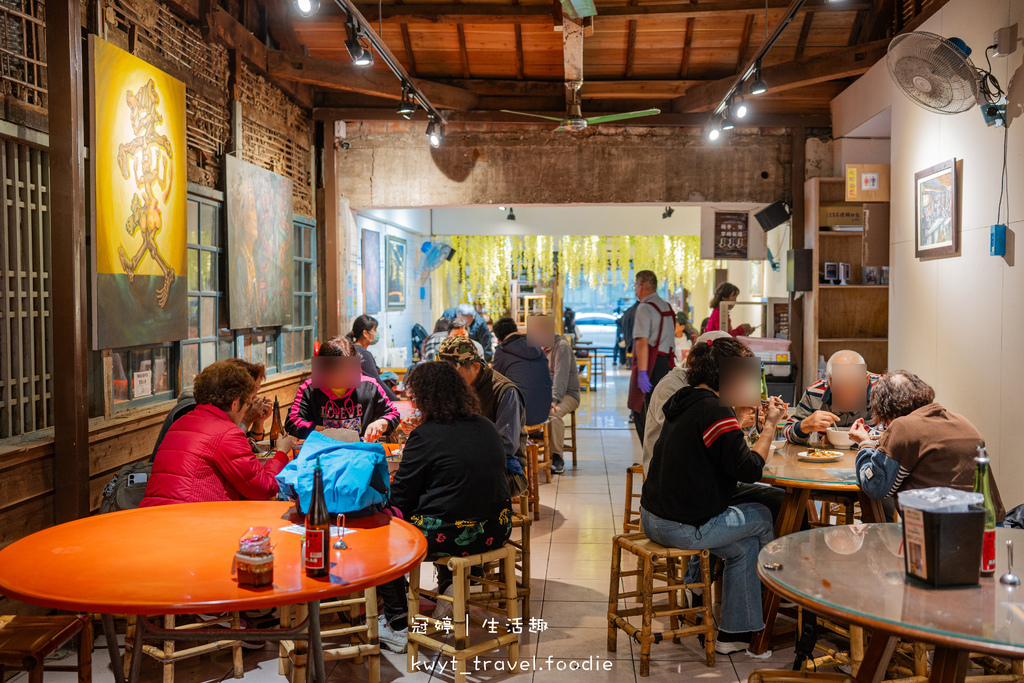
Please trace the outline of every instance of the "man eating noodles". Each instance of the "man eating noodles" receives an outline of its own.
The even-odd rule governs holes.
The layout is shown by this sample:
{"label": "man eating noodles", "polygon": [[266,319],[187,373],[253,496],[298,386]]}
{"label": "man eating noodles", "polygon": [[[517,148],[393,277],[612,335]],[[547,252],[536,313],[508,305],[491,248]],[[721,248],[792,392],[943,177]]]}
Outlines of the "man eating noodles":
{"label": "man eating noodles", "polygon": [[871,398],[872,387],[880,375],[867,372],[864,358],[852,350],[841,350],[832,355],[826,366],[826,378],[807,387],[792,417],[788,420],[784,431],[785,437],[790,443],[807,444],[812,433],[824,433],[830,427],[840,428],[844,431],[858,420],[865,420],[869,426],[873,424],[868,408]]}
{"label": "man eating noodles", "polygon": [[[858,420],[850,431],[851,438],[861,445],[856,460],[856,472],[861,490],[872,499],[886,499],[900,491],[934,487],[947,487],[967,491],[973,490],[977,446],[982,443],[982,435],[964,416],[950,412],[936,402],[934,389],[914,374],[901,369],[884,375],[875,384],[871,399],[871,416],[886,430],[877,442],[871,440],[864,420]],[[990,472],[990,484],[998,523],[1005,519],[1005,511],[994,477]]]}

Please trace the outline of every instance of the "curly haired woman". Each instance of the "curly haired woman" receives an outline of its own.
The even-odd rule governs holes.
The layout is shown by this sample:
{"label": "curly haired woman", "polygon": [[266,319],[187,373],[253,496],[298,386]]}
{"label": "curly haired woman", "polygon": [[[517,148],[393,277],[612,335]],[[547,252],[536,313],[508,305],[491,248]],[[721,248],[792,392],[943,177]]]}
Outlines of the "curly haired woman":
{"label": "curly haired woman", "polygon": [[276,457],[262,464],[255,458],[245,434],[238,424],[256,400],[256,383],[247,369],[228,361],[212,363],[196,377],[194,385],[196,408],[173,423],[169,428],[156,453],[152,472],[140,507],[178,503],[224,501],[246,499],[265,500],[277,495],[278,486],[275,476],[288,463],[294,438],[286,436],[278,439]]}
{"label": "curly haired woman", "polygon": [[[502,547],[510,536],[512,516],[506,472],[505,450],[497,429],[491,421],[475,412],[478,408],[476,396],[457,371],[447,362],[432,361],[416,366],[405,381],[424,420],[410,435],[404,450],[403,459],[392,484],[391,505],[425,534],[428,545],[427,560],[447,556],[467,556]],[[379,588],[385,604],[379,630],[381,641],[394,651],[403,651],[407,641],[404,578],[395,585],[387,584]],[[452,593],[452,572],[445,567],[438,567],[439,591],[450,597]],[[451,615],[451,602],[440,601],[433,615],[440,620]]]}

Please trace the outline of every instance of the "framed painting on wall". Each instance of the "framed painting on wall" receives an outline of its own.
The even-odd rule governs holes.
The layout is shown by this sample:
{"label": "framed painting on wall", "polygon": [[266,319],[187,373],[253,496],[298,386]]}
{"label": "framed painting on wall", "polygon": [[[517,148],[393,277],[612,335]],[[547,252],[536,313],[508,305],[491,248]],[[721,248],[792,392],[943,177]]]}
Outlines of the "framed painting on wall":
{"label": "framed painting on wall", "polygon": [[184,84],[142,60],[90,34],[90,105],[92,122],[89,160],[94,204],[91,251],[92,266],[93,349],[112,349],[177,341],[188,337],[187,289],[186,120]]}
{"label": "framed painting on wall", "polygon": [[403,310],[406,305],[406,253],[407,241],[390,235],[386,239],[387,310]]}
{"label": "framed painting on wall", "polygon": [[938,258],[959,255],[959,235],[960,229],[958,189],[959,181],[955,158],[915,173],[915,256],[920,259]]}
{"label": "framed painting on wall", "polygon": [[364,300],[363,313],[368,314],[379,313],[381,308],[381,277],[380,256],[381,252],[380,233],[369,229],[362,229],[362,258],[363,294]]}
{"label": "framed painting on wall", "polygon": [[291,322],[292,301],[293,247],[293,183],[291,179],[238,159],[231,155],[225,155],[226,194],[226,242],[229,285],[227,294],[230,328],[239,329],[286,325]]}

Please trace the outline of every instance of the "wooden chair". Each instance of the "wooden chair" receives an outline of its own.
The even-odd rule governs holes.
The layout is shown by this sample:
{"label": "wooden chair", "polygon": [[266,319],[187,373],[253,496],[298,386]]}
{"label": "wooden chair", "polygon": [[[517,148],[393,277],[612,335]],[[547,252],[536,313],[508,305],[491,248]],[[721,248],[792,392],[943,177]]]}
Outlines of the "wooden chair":
{"label": "wooden chair", "polygon": [[[509,664],[516,664],[519,659],[519,633],[515,633],[511,625],[519,617],[516,578],[516,548],[509,543],[501,548],[472,556],[440,558],[433,563],[445,565],[453,571],[453,596],[449,597],[420,587],[420,565],[416,565],[410,572],[408,600],[409,636],[407,670],[410,674],[415,671],[420,646],[440,652],[441,657],[455,659],[455,681],[465,680],[467,672],[466,662],[484,653],[507,647]],[[508,619],[505,625],[494,625],[493,636],[475,644],[470,643],[469,627],[472,623],[482,626],[485,620],[470,615],[469,606],[492,612],[496,604],[504,604],[500,613]],[[420,598],[422,594],[435,601],[448,601],[453,604],[454,616],[450,622],[441,621],[420,613]],[[484,566],[496,562],[501,564],[500,580],[495,581],[488,572],[483,577],[471,576],[470,569],[475,566]],[[484,585],[485,599],[470,595],[470,581]],[[453,633],[448,633],[444,625],[449,626]]]}
{"label": "wooden chair", "polygon": [[[608,608],[608,652],[616,652],[617,634],[620,629],[639,643],[641,649],[640,676],[649,676],[651,644],[670,639],[677,644],[682,636],[703,635],[707,667],[715,667],[714,632],[711,595],[712,579],[709,564],[709,550],[687,550],[664,547],[648,539],[641,532],[614,536]],[[701,581],[688,585],[679,577],[692,556],[700,557]],[[686,607],[685,589],[701,588],[705,599],[699,607]],[[637,570],[623,571],[621,565],[623,550],[637,557]],[[630,576],[637,576],[637,588],[633,591],[620,591],[620,579]],[[654,619],[669,618],[669,631],[651,632]],[[640,606],[627,608],[620,605],[620,601],[641,598]],[[698,616],[702,617],[700,623],[680,623],[681,616],[684,622]],[[655,602],[655,597],[667,593],[667,602]],[[641,627],[630,622],[630,617],[641,617]],[[661,566],[666,567],[664,572],[656,571]],[[665,585],[654,585],[657,580]]]}
{"label": "wooden chair", "polygon": [[595,353],[592,357],[592,372],[595,385],[600,381],[606,381],[606,358],[603,354],[595,352]]}
{"label": "wooden chair", "polygon": [[576,432],[577,428],[576,421],[576,412],[574,409],[569,415],[570,421],[565,433],[563,449],[563,456],[570,453],[572,454],[572,462],[574,468],[577,464],[577,443]]}
{"label": "wooden chair", "polygon": [[627,534],[641,531],[640,512],[639,501],[641,497],[641,493],[634,493],[634,476],[639,475],[641,479],[641,485],[645,478],[642,465],[634,465],[626,468],[626,485],[623,528],[623,533]]}
{"label": "wooden chair", "polygon": [[585,358],[581,358],[577,357],[576,360],[581,389],[589,391],[592,389],[591,383],[592,379],[591,369],[592,365],[592,361],[589,357]]}
{"label": "wooden chair", "polygon": [[[526,432],[532,444],[536,445],[537,449],[537,467],[538,483],[540,472],[544,472],[547,484],[552,481],[551,466],[549,428],[549,424],[547,421],[537,425],[526,425]],[[531,469],[534,468],[531,461]]]}
{"label": "wooden chair", "polygon": [[[378,637],[378,605],[376,589],[370,588],[360,593],[347,595],[337,599],[322,601],[320,605],[321,625],[321,637],[324,642],[323,655],[324,661],[335,661],[351,659],[360,665],[366,657],[368,665],[368,683],[380,683],[380,647]],[[294,672],[306,666],[306,655],[295,653],[295,641],[281,641],[279,645],[279,675],[295,679]],[[296,614],[306,610],[304,604],[296,607],[288,606],[281,608],[280,622],[283,629],[296,625],[306,614]],[[325,625],[323,616],[332,614],[347,617],[345,621]],[[329,645],[326,641],[337,638],[348,638],[348,644]],[[361,616],[365,611],[365,622]]]}
{"label": "wooden chair", "polygon": [[[205,643],[182,649],[176,649],[175,641],[164,641],[162,648],[144,643],[142,652],[162,664],[162,683],[173,683],[176,663],[183,660],[220,650],[231,649],[233,657],[233,676],[239,679],[245,677],[242,659],[242,648],[240,640],[220,640]],[[178,630],[199,630],[216,625],[226,625],[233,629],[239,629],[241,625],[239,612],[232,612],[214,620],[178,625],[176,615],[165,615],[161,617],[163,628]],[[138,617],[129,614],[127,618],[123,664],[125,677],[130,676],[132,654],[135,644],[136,625]]]}
{"label": "wooden chair", "polygon": [[525,497],[527,501],[528,508],[532,510],[532,515],[534,520],[540,520],[539,481],[539,455],[540,449],[538,444],[532,442],[527,444],[526,449],[528,464],[526,474],[528,481],[528,487]]}
{"label": "wooden chair", "polygon": [[755,670],[748,677],[748,683],[855,683],[855,679],[851,675],[840,673],[820,673],[805,671],[796,671],[781,669],[779,670]]}
{"label": "wooden chair", "polygon": [[[4,679],[4,670],[27,671],[29,683],[42,683],[45,671],[77,671],[79,683],[91,683],[92,673],[93,630],[91,617],[87,615],[32,616],[0,615],[0,682]],[[78,641],[78,655],[77,666],[57,665],[46,665],[44,660],[77,635]]]}

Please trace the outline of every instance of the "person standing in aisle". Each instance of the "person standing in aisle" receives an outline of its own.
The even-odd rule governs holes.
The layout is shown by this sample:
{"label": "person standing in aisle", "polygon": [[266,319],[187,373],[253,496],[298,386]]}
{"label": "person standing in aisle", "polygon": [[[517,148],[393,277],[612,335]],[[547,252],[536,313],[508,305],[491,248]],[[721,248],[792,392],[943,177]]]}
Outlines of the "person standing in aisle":
{"label": "person standing in aisle", "polygon": [[577,366],[572,348],[568,340],[563,335],[555,335],[553,345],[547,349],[549,367],[552,380],[551,401],[551,411],[549,423],[549,437],[552,456],[551,473],[562,474],[565,467],[563,458],[565,434],[564,417],[577,409],[580,404],[580,386]]}
{"label": "person standing in aisle", "polygon": [[618,330],[621,338],[620,345],[617,350],[617,358],[618,364],[625,366],[628,361],[628,354],[632,352],[633,348],[633,331],[636,312],[639,305],[639,301],[637,301],[624,312],[617,321]]}
{"label": "person standing in aisle", "polygon": [[629,389],[628,406],[634,414],[634,425],[642,447],[644,440],[647,407],[654,387],[674,366],[674,339],[675,313],[670,305],[657,294],[658,278],[652,270],[642,270],[636,274],[634,289],[638,302],[633,332],[634,354]]}

